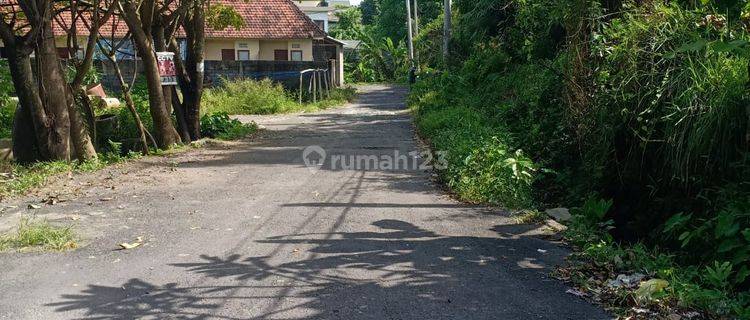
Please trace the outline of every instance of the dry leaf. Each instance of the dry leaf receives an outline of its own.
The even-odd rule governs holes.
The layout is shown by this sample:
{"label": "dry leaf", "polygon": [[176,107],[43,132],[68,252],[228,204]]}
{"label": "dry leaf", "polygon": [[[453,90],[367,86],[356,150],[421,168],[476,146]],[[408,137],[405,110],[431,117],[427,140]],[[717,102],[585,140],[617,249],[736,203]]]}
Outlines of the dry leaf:
{"label": "dry leaf", "polygon": [[141,245],[143,243],[137,242],[133,243],[122,243],[118,245],[123,249],[127,249],[126,250],[135,248]]}

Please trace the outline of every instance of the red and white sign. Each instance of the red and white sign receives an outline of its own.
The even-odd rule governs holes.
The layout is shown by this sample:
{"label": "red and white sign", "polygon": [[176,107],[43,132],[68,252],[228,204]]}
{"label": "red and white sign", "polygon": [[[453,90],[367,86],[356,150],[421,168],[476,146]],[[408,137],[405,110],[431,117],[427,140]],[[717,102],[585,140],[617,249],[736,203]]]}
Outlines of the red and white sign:
{"label": "red and white sign", "polygon": [[174,52],[156,52],[157,58],[158,67],[162,85],[177,85],[176,69],[174,62]]}

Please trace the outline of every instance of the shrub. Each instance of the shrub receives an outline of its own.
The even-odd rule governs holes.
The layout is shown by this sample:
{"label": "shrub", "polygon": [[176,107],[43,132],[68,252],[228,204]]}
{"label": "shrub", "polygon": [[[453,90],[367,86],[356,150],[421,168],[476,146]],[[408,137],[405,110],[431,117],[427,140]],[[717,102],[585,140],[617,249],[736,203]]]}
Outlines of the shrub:
{"label": "shrub", "polygon": [[0,101],[0,138],[10,138],[11,136],[13,125],[13,120],[15,112],[15,108],[11,104]]}
{"label": "shrub", "polygon": [[10,138],[11,136],[14,115],[16,105],[10,102],[10,97],[14,91],[13,85],[11,81],[9,70],[6,60],[0,60],[0,138]]}
{"label": "shrub", "polygon": [[244,124],[238,120],[230,118],[228,114],[223,112],[221,112],[208,115],[204,115],[201,119],[201,132],[202,136],[224,140],[232,140],[244,137],[256,131],[258,127],[254,124]]}
{"label": "shrub", "polygon": [[306,111],[314,111],[342,104],[352,100],[357,91],[352,87],[336,88],[330,90],[330,94],[323,99],[313,103],[308,102],[300,104],[295,93],[286,91],[282,85],[267,79],[259,80],[245,79],[223,81],[223,86],[204,91],[202,114],[220,113],[235,114],[271,114]]}
{"label": "shrub", "polygon": [[206,114],[222,112],[230,114],[273,114],[294,111],[297,104],[285,91],[282,85],[267,79],[259,80],[243,79],[241,80],[223,81],[223,86],[206,90],[203,95],[203,113]]}
{"label": "shrub", "polygon": [[[726,317],[748,315],[750,296],[743,292],[750,284],[750,157],[747,144],[750,68],[747,1],[555,1],[547,0],[501,1],[484,0],[458,2],[454,57],[461,57],[438,74],[424,74],[409,98],[419,131],[435,150],[450,150],[450,167],[439,174],[463,199],[514,206],[578,206],[569,236],[595,264],[617,252],[620,262],[644,269],[659,264],[664,277],[672,277],[672,296],[681,303]],[[503,164],[511,157],[531,170],[533,179],[520,181]],[[643,260],[635,255],[646,252],[650,253]]]}

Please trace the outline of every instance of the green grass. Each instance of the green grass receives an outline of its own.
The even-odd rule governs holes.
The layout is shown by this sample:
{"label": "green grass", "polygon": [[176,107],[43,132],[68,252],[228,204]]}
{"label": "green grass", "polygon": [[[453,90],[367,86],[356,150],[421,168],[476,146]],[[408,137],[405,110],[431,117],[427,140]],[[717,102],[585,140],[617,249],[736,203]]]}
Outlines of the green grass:
{"label": "green grass", "polygon": [[257,125],[253,124],[241,124],[239,125],[230,127],[227,131],[216,136],[216,139],[228,141],[241,139],[256,132],[258,129]]}
{"label": "green grass", "polygon": [[532,210],[528,209],[526,210],[521,210],[512,214],[511,217],[519,224],[535,224],[544,222],[548,218],[546,214],[538,210]]}
{"label": "green grass", "polygon": [[231,115],[244,114],[271,114],[301,112],[310,112],[324,109],[343,104],[354,99],[356,89],[349,87],[331,90],[330,97],[315,103],[299,103],[295,94],[288,92],[279,84],[267,79],[261,80],[244,79],[224,82],[223,86],[205,90],[203,97],[203,114],[226,113]]}
{"label": "green grass", "polygon": [[0,237],[0,251],[16,250],[21,251],[33,250],[62,251],[74,249],[78,246],[76,237],[71,227],[62,227],[54,226],[46,221],[34,221],[28,218],[23,218],[15,232]]}
{"label": "green grass", "polygon": [[247,136],[257,131],[258,127],[255,123],[245,124],[236,119],[232,119],[227,113],[223,112],[216,113],[205,115],[201,118],[201,132],[202,136],[222,140],[236,140]]}

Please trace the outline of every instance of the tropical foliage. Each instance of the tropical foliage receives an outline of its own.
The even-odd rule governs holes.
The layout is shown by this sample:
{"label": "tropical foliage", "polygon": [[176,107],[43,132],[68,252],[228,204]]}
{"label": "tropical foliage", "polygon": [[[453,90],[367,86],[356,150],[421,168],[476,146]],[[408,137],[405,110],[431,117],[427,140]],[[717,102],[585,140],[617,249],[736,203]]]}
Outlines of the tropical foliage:
{"label": "tropical foliage", "polygon": [[[750,306],[746,290],[750,283],[750,133],[749,118],[750,13],[747,1],[642,1],[456,0],[450,64],[446,66],[440,57],[440,20],[424,21],[416,44],[423,66],[422,80],[413,87],[410,99],[419,130],[435,149],[448,151],[450,166],[439,175],[464,200],[497,204],[513,208],[579,207],[569,235],[582,250],[581,259],[607,266],[610,272],[642,272],[671,281],[662,303],[703,310],[714,317],[746,317]],[[646,253],[649,261],[623,261],[637,252]]]}

